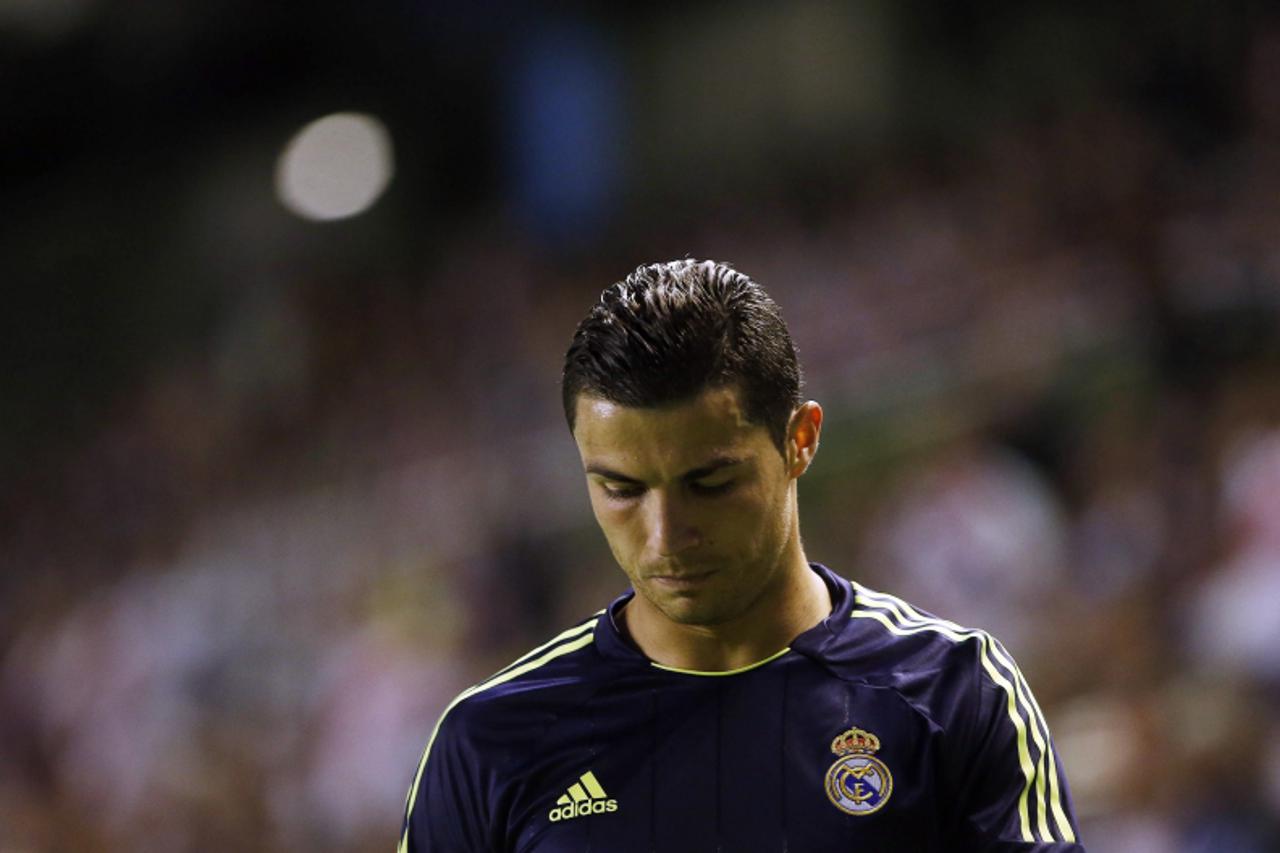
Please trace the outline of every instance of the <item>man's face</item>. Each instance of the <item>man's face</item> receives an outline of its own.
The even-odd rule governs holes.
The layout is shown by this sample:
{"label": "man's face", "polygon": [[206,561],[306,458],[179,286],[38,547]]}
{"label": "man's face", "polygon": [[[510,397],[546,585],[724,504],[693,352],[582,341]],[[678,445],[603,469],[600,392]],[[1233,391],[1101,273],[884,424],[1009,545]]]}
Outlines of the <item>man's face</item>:
{"label": "man's face", "polygon": [[742,615],[783,579],[785,547],[796,533],[794,477],[765,427],[747,422],[736,388],[708,389],[691,401],[661,408],[632,408],[588,395],[578,397],[574,435],[584,464],[593,511],[616,559],[638,594],[631,607],[652,608],[668,620],[685,625],[718,625]]}

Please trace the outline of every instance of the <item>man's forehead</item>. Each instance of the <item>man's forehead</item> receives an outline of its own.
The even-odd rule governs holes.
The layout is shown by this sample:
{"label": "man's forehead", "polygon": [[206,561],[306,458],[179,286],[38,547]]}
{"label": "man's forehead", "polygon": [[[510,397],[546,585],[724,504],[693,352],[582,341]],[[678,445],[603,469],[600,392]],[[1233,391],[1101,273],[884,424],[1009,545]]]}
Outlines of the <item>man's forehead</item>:
{"label": "man's forehead", "polygon": [[769,441],[767,430],[748,421],[736,388],[708,389],[690,400],[657,407],[632,407],[596,396],[584,394],[578,398],[574,433],[583,457],[641,457],[657,461],[658,456],[669,463],[683,462],[695,467],[704,458],[729,455],[741,456],[761,440]]}
{"label": "man's forehead", "polygon": [[586,392],[579,395],[576,402],[576,422],[580,423],[584,417],[594,423],[659,426],[663,424],[676,423],[705,425],[708,429],[748,430],[755,426],[749,422],[740,394],[735,386],[708,388],[693,397],[656,406],[633,406]]}

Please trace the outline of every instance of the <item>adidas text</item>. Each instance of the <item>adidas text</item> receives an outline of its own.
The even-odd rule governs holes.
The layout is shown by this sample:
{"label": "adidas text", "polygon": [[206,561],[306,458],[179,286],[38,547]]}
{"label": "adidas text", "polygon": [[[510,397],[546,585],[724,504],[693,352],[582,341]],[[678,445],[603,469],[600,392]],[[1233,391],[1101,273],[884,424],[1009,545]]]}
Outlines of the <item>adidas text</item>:
{"label": "adidas text", "polygon": [[600,814],[617,811],[618,805],[616,798],[605,800],[593,800],[573,803],[552,809],[549,814],[549,819],[553,822],[594,814]]}

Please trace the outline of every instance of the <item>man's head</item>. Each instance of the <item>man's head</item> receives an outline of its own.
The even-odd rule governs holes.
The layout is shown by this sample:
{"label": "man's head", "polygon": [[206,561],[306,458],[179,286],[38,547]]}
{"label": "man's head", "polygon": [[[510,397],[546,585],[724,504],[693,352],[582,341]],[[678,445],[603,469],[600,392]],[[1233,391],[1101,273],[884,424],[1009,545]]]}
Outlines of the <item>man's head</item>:
{"label": "man's head", "polygon": [[570,429],[574,431],[578,396],[585,394],[630,407],[650,408],[693,399],[707,389],[737,387],[747,419],[766,428],[778,450],[783,450],[789,418],[800,402],[800,370],[791,337],[776,305],[756,282],[726,265],[709,261],[681,260],[639,267],[625,279],[609,287],[578,327],[566,356],[562,384],[563,405]]}
{"label": "man's head", "polygon": [[584,465],[593,510],[614,555],[637,592],[627,619],[696,625],[743,624],[785,597],[784,588],[807,570],[799,540],[795,482],[807,468],[817,448],[823,412],[816,402],[798,403],[799,370],[789,336],[773,302],[748,278],[722,265],[683,261],[643,267],[608,290],[578,329],[566,359],[564,394],[567,416]]}

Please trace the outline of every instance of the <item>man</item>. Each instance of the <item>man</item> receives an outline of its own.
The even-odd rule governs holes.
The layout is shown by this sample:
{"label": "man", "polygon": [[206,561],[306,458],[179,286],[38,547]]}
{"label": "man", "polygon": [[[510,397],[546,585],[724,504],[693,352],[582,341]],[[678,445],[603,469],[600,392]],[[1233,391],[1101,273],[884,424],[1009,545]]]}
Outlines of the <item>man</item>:
{"label": "man", "polygon": [[642,267],[607,290],[578,328],[566,357],[562,388],[566,416],[582,460],[594,514],[632,588],[608,607],[465,692],[442,714],[410,789],[400,850],[439,853],[582,851],[681,853],[691,851],[825,853],[829,851],[1080,851],[1067,786],[1041,713],[1011,658],[992,637],[941,620],[806,561],[799,533],[796,484],[817,452],[823,414],[817,402],[802,402],[797,357],[777,307],[756,283],[725,265],[687,260]]}

